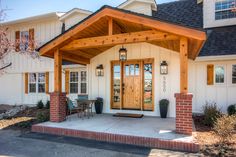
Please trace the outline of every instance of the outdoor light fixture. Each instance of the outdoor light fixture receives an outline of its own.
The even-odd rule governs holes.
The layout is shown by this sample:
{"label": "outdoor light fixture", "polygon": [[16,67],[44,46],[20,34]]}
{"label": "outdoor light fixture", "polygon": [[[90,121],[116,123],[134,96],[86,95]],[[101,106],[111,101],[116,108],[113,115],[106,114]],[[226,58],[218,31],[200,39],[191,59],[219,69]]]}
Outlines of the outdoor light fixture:
{"label": "outdoor light fixture", "polygon": [[126,61],[127,59],[127,49],[122,46],[122,48],[120,48],[119,53],[119,57],[120,61]]}
{"label": "outdoor light fixture", "polygon": [[166,61],[162,61],[160,67],[160,73],[163,75],[167,75],[168,73],[168,65]]}
{"label": "outdoor light fixture", "polygon": [[104,76],[104,69],[102,64],[101,64],[97,66],[96,69],[96,76]]}

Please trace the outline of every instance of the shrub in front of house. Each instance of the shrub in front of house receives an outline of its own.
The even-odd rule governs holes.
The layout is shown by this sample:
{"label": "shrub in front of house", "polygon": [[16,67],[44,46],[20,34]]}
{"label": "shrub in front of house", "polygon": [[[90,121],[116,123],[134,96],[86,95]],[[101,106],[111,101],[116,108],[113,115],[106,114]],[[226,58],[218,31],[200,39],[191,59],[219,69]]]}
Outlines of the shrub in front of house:
{"label": "shrub in front of house", "polygon": [[203,124],[207,126],[213,127],[214,124],[218,117],[219,118],[221,116],[221,112],[219,108],[217,107],[216,103],[209,103],[207,102],[203,107],[203,111],[204,115]]}
{"label": "shrub in front of house", "polygon": [[39,102],[38,100],[37,107],[39,109],[43,109],[44,105],[41,99]]}
{"label": "shrub in front of house", "polygon": [[228,115],[235,115],[236,113],[236,104],[232,104],[234,105],[230,105],[227,109]]}
{"label": "shrub in front of house", "polygon": [[230,115],[232,116],[226,115],[222,115],[224,116],[219,117],[214,124],[214,125],[213,129],[216,136],[219,137],[220,142],[221,144],[225,144],[229,142],[232,142],[234,132],[236,131],[234,130],[236,126],[236,115]]}
{"label": "shrub in front of house", "polygon": [[48,111],[46,112],[39,112],[37,115],[37,122],[41,123],[39,122],[45,122],[50,120],[50,115]]}
{"label": "shrub in front of house", "polygon": [[45,108],[48,109],[50,109],[50,101],[47,101]]}

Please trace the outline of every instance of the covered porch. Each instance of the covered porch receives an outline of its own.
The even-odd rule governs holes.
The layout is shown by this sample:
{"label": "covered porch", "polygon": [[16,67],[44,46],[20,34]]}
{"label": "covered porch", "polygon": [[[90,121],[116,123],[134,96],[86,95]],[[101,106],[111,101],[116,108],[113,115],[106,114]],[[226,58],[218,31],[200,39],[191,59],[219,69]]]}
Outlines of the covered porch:
{"label": "covered porch", "polygon": [[[41,55],[54,58],[54,91],[50,96],[51,105],[50,108],[50,122],[35,126],[34,129],[39,131],[42,127],[44,132],[48,127],[50,133],[50,128],[58,128],[58,126],[64,126],[62,128],[79,130],[86,126],[92,132],[96,132],[99,134],[106,134],[103,138],[108,138],[113,133],[122,133],[122,127],[118,129],[124,122],[125,136],[137,136],[143,139],[148,138],[148,140],[155,138],[157,143],[158,139],[164,135],[172,140],[184,137],[183,135],[178,135],[174,133],[192,135],[192,99],[193,95],[188,93],[188,59],[194,60],[198,54],[206,38],[205,32],[158,20],[150,17],[129,12],[115,8],[105,6],[61,35],[44,45],[39,50]],[[68,92],[68,87],[62,92],[62,61],[64,60],[79,64],[88,65],[89,69],[88,73],[88,77],[94,77],[95,73],[95,69],[92,65],[97,64],[96,57],[103,54],[115,46],[120,46],[134,43],[138,44],[145,43],[169,50],[178,56],[178,64],[176,80],[179,80],[178,86],[171,96],[175,99],[174,105],[176,114],[175,119],[158,119],[154,118],[134,119],[128,119],[116,118],[104,115],[96,118],[82,121],[78,120],[66,121],[66,92]],[[113,98],[112,82],[109,78],[106,82],[111,85],[104,87],[109,95],[103,98],[110,107],[112,111]],[[148,57],[140,57],[138,62],[142,59],[142,63],[137,63],[142,67],[146,60],[153,60],[153,69],[156,69],[155,74],[160,74],[159,68],[161,59],[148,59]],[[156,77],[153,72],[152,83],[152,98],[151,105],[158,104],[158,94],[154,88],[161,88],[155,85]],[[139,87],[140,92],[136,101],[139,106],[141,111],[144,112],[145,107],[143,91],[143,86]],[[123,87],[120,87],[120,103],[117,110],[122,110],[128,101],[124,97]],[[110,72],[111,65],[115,62],[123,69],[123,63],[119,61],[118,55],[114,55],[115,61],[109,58],[107,61],[111,63],[105,65]],[[136,84],[144,84],[144,74],[140,71],[140,81]],[[88,96],[93,98],[100,95],[91,94],[95,88],[91,87]],[[130,131],[129,126],[132,124],[136,127],[135,132]],[[147,130],[143,127],[148,124],[152,127]],[[120,77],[120,85],[124,82],[123,77]],[[103,126],[97,125],[94,127],[90,124],[97,123]],[[109,73],[107,77],[111,78],[111,73]],[[63,129],[61,134],[66,134]],[[103,84],[98,83],[99,86],[103,86]],[[136,91],[132,88],[131,92]],[[104,124],[105,121],[110,124]],[[85,136],[91,135],[86,133]],[[122,76],[124,72],[121,71]]]}

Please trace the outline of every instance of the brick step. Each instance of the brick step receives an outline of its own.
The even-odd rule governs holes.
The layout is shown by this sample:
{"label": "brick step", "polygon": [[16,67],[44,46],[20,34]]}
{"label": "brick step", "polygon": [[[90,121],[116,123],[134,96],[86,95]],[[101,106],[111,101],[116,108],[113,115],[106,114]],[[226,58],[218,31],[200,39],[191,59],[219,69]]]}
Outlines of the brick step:
{"label": "brick step", "polygon": [[162,149],[175,150],[179,151],[192,152],[199,152],[200,148],[199,144],[195,143],[186,142],[170,140],[165,140],[157,138],[143,137],[126,135],[114,134],[98,132],[85,131],[69,129],[61,128],[55,128],[46,126],[34,125],[32,127],[32,132],[44,133],[64,136],[77,137],[81,138],[90,139],[101,141],[119,143],[135,145],[148,147]]}

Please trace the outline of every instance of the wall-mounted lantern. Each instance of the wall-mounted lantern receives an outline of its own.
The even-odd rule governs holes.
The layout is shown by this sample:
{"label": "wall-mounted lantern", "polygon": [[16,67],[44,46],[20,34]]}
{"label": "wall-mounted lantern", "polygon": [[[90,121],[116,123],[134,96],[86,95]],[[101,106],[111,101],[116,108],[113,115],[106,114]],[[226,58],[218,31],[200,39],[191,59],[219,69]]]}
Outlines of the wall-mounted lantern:
{"label": "wall-mounted lantern", "polygon": [[166,61],[162,61],[160,67],[160,74],[163,75],[167,75],[168,73],[168,65]]}
{"label": "wall-mounted lantern", "polygon": [[104,69],[102,64],[101,64],[97,66],[96,69],[96,76],[104,76]]}
{"label": "wall-mounted lantern", "polygon": [[122,46],[122,48],[120,48],[119,53],[119,60],[122,61],[126,61],[127,59],[127,49]]}

